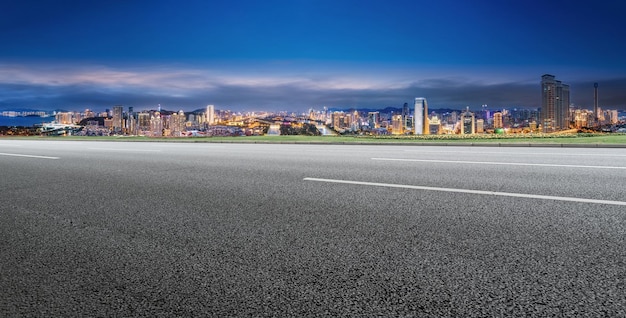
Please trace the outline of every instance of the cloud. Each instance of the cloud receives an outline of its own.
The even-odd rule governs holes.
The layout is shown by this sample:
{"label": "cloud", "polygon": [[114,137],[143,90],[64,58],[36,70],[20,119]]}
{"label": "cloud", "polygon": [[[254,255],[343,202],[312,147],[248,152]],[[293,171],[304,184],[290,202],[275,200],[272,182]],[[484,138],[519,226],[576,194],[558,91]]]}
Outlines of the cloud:
{"label": "cloud", "polygon": [[[320,73],[315,71],[286,73],[278,70],[247,72],[240,70],[234,72],[219,68],[178,66],[150,66],[127,68],[116,68],[93,65],[37,65],[33,66],[15,65],[0,65],[0,108],[7,109],[13,107],[48,109],[62,109],[81,110],[85,108],[102,109],[119,104],[140,109],[155,108],[158,103],[167,109],[190,111],[212,103],[219,108],[237,110],[282,110],[305,111],[309,108],[334,107],[372,108],[376,107],[399,106],[406,102],[411,103],[415,97],[426,97],[431,108],[476,108],[486,104],[495,109],[518,107],[536,108],[540,106],[540,92],[539,81],[488,81],[460,76],[431,77],[408,80],[409,76],[377,70],[369,74],[363,72],[352,74],[347,70]],[[626,79],[614,79],[601,82],[602,101],[606,108],[625,108],[626,95],[621,88],[626,86]],[[589,97],[581,93],[594,84],[585,82],[576,82],[572,85],[572,101],[583,106],[589,105]]]}

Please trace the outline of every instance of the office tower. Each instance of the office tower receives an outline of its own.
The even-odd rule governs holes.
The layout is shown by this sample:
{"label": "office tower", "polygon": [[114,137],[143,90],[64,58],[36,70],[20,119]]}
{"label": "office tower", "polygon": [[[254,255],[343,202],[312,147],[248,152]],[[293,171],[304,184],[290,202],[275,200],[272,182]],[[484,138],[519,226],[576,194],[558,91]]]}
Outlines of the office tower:
{"label": "office tower", "polygon": [[113,107],[113,114],[112,118],[113,118],[112,126],[112,130],[116,132],[121,132],[123,127],[124,127],[123,122],[123,106],[119,105],[117,105]]}
{"label": "office tower", "polygon": [[483,133],[484,133],[484,119],[477,119],[476,122],[476,132],[480,134]]}
{"label": "office tower", "polygon": [[344,130],[348,125],[349,120],[348,119],[346,115],[343,111],[336,111],[331,114],[331,119],[333,128],[338,131],[340,130]]}
{"label": "office tower", "polygon": [[404,103],[403,105],[402,112],[403,128],[404,130],[408,130],[411,126],[411,123],[409,122],[410,118],[410,109],[408,103]]}
{"label": "office tower", "polygon": [[404,132],[404,116],[402,115],[393,115],[392,118],[392,134],[397,135],[403,134]]}
{"label": "office tower", "polygon": [[208,125],[214,125],[215,123],[215,116],[214,105],[207,105],[206,117],[206,121]]}
{"label": "office tower", "polygon": [[570,116],[569,115],[569,103],[570,105],[569,96],[569,85],[564,84],[557,80],[557,96],[556,119],[557,129],[562,130],[569,129]]}
{"label": "office tower", "polygon": [[153,113],[150,119],[150,135],[153,136],[158,137],[163,136],[163,128],[164,130],[163,120],[161,117],[161,113],[157,111]]}
{"label": "office tower", "polygon": [[145,131],[149,131],[150,130],[151,120],[151,114],[148,112],[144,111],[137,114],[138,120],[137,118],[138,124],[138,128],[137,126],[138,131],[141,131],[140,135],[141,134],[145,134]]}
{"label": "office tower", "polygon": [[127,116],[126,127],[128,135],[129,134],[136,134],[137,126],[137,124],[133,107],[131,106],[129,109]]}
{"label": "office tower", "polygon": [[379,120],[379,112],[369,112],[368,115],[368,124],[370,129],[378,128]]}
{"label": "office tower", "polygon": [[598,83],[594,83],[594,115],[596,122],[599,122],[599,114],[598,95]]}
{"label": "office tower", "polygon": [[414,115],[413,119],[414,123],[413,125],[414,129],[414,134],[429,134],[428,115],[428,108],[426,99],[422,97],[417,97],[419,98],[415,98],[414,109]]}
{"label": "office tower", "polygon": [[441,134],[442,130],[441,120],[436,116],[438,115],[432,115],[428,121],[429,123],[429,134],[436,135]]}
{"label": "office tower", "polygon": [[493,128],[503,128],[503,117],[501,112],[497,112],[493,114]]}
{"label": "office tower", "polygon": [[171,135],[174,136],[181,136],[181,132],[185,131],[185,120],[186,118],[184,113],[182,109],[177,113],[173,113],[171,116],[170,123]]}
{"label": "office tower", "polygon": [[551,132],[569,128],[569,105],[570,101],[569,96],[570,93],[569,86],[555,79],[555,76],[548,74],[544,74],[541,82],[542,90],[541,122],[544,132]]}
{"label": "office tower", "polygon": [[469,107],[467,107],[466,111],[461,114],[461,121],[460,125],[461,130],[460,133],[463,134],[475,134],[475,114],[469,111]]}

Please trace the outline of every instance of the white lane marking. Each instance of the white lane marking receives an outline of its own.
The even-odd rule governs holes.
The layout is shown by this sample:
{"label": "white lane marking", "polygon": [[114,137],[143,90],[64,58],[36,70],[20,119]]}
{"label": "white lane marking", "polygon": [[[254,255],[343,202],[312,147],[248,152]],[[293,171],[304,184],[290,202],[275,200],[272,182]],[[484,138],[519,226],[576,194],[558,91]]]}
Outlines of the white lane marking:
{"label": "white lane marking", "polygon": [[626,167],[620,166],[600,166],[578,165],[547,164],[531,163],[500,162],[490,162],[468,161],[441,160],[415,159],[388,158],[371,158],[371,160],[384,161],[393,161],[416,162],[445,163],[468,164],[475,164],[498,165],[528,166],[553,167],[582,168],[609,169],[626,169]]}
{"label": "white lane marking", "polygon": [[526,155],[533,156],[540,155],[563,156],[573,156],[577,157],[581,156],[604,157],[626,157],[626,154],[600,154],[578,153],[557,153],[535,152],[494,152],[472,151],[424,151],[409,149],[405,150],[405,152],[430,153],[460,154],[475,154],[479,155],[484,154],[491,154],[514,155]]}
{"label": "white lane marking", "polygon": [[0,153],[0,155],[5,156],[24,157],[29,158],[48,159],[56,160],[61,158],[59,157],[42,156],[36,155],[16,154],[8,153]]}
{"label": "white lane marking", "polygon": [[331,183],[336,183],[358,185],[362,185],[382,187],[410,189],[432,191],[463,193],[483,195],[488,195],[537,199],[563,201],[612,205],[626,206],[626,202],[621,201],[603,200],[590,199],[570,197],[565,197],[529,194],[501,192],[488,191],[465,189],[444,188],[438,187],[418,186],[397,184],[379,183],[344,180],[305,177],[303,181],[311,181]]}
{"label": "white lane marking", "polygon": [[87,148],[90,150],[112,151],[122,151],[141,152],[161,152],[161,150],[142,149],[130,149],[112,148]]}

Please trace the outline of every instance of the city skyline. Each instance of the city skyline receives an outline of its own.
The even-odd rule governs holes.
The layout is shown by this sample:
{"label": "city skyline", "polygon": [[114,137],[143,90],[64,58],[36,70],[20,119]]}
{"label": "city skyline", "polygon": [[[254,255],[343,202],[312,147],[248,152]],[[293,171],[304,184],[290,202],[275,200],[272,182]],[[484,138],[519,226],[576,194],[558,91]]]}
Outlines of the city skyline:
{"label": "city skyline", "polygon": [[[61,109],[108,108],[120,104],[142,109],[154,108],[159,104],[168,109],[190,111],[211,104],[217,108],[244,111],[305,111],[310,108],[332,107],[337,108],[399,107],[417,96],[425,96],[433,108],[476,108],[484,104],[494,108],[541,107],[540,78],[542,74],[554,74],[571,86],[571,103],[580,108],[593,108],[594,83],[599,83],[599,106],[604,109],[626,109],[626,63],[622,56],[626,44],[619,40],[626,23],[619,15],[625,5],[616,1],[595,2],[592,15],[587,5],[570,3],[566,6],[535,1],[520,3],[443,1],[436,3],[417,1],[339,1],[271,1],[267,2],[243,1],[235,4],[189,1],[184,7],[168,1],[94,4],[71,1],[26,1],[0,4],[3,49],[0,53],[0,111],[14,108]],[[555,47],[555,30],[559,40]]]}

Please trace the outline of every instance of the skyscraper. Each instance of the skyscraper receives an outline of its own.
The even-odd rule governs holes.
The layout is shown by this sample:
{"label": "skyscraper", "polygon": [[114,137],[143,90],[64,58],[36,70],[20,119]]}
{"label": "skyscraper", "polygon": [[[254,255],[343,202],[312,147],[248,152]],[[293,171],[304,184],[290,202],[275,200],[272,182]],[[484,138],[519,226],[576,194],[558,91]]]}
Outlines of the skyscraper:
{"label": "skyscraper", "polygon": [[208,125],[213,125],[215,122],[215,116],[214,105],[207,105],[206,120]]}
{"label": "skyscraper", "polygon": [[410,116],[410,111],[408,103],[404,103],[403,105],[402,112],[403,129],[406,130],[411,127],[411,123],[409,122]]}
{"label": "skyscraper", "polygon": [[495,112],[493,115],[493,128],[503,128],[503,114],[500,112]]}
{"label": "skyscraper", "polygon": [[128,134],[136,134],[136,123],[134,111],[134,108],[131,106],[128,111],[126,125],[126,130]]}
{"label": "skyscraper", "polygon": [[598,95],[598,83],[594,83],[594,118],[596,122],[597,122],[599,118],[599,114]]}
{"label": "skyscraper", "polygon": [[470,112],[469,107],[467,107],[466,111],[461,114],[460,132],[462,135],[465,134],[474,134],[476,133],[475,128],[475,116],[473,112]]}
{"label": "skyscraper", "polygon": [[121,132],[123,127],[124,127],[123,122],[123,106],[119,105],[117,105],[113,107],[113,114],[112,119],[113,117],[112,127],[113,131],[117,132]]}
{"label": "skyscraper", "polygon": [[417,97],[419,98],[415,98],[414,109],[414,116],[413,118],[414,122],[413,126],[414,134],[429,134],[428,113],[428,108],[426,99],[422,97]]}
{"label": "skyscraper", "polygon": [[370,129],[373,129],[378,128],[379,116],[380,115],[379,112],[369,112],[368,115],[368,124]]}
{"label": "skyscraper", "polygon": [[399,114],[401,115],[393,115],[392,118],[392,134],[396,135],[403,134],[404,132],[404,124],[403,115]]}
{"label": "skyscraper", "polygon": [[569,86],[555,79],[555,76],[548,74],[544,74],[541,82],[542,90],[541,122],[544,132],[552,132],[558,130],[569,129],[569,107],[570,101],[569,97],[570,93]]}

